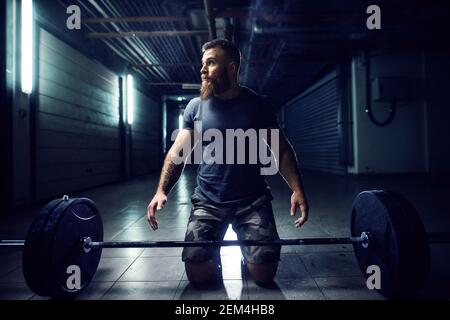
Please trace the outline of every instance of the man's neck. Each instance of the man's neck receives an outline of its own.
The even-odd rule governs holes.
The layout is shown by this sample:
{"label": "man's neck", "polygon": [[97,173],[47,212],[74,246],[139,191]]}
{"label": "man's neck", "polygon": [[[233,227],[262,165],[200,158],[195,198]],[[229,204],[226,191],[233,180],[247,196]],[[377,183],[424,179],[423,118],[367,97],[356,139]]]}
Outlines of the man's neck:
{"label": "man's neck", "polygon": [[231,99],[239,95],[242,89],[242,87],[237,83],[233,83],[229,89],[221,93],[222,94],[215,95],[215,97],[221,99],[226,100]]}

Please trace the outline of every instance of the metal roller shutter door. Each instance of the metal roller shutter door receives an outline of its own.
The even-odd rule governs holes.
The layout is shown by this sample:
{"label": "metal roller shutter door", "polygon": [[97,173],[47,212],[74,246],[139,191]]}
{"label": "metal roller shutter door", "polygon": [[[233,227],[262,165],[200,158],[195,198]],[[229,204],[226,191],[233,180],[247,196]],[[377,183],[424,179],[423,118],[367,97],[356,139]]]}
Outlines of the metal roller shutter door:
{"label": "metal roller shutter door", "polygon": [[285,117],[286,133],[298,156],[301,168],[337,174],[346,174],[346,167],[340,164],[340,148],[337,123],[338,119],[338,103],[337,81],[336,72],[332,72],[312,86],[287,105],[285,107]]}
{"label": "metal roller shutter door", "polygon": [[43,199],[120,180],[120,159],[119,118],[119,92],[117,76],[98,63],[90,59],[44,30],[40,28],[39,35],[38,95],[35,116],[35,131],[36,135],[35,148],[35,198]]}
{"label": "metal roller shutter door", "polygon": [[131,127],[132,142],[131,143],[131,158],[132,176],[137,176],[154,172],[159,170],[162,164],[161,157],[161,126],[161,106],[156,102],[138,90],[134,90],[134,94],[135,98],[134,121]]}

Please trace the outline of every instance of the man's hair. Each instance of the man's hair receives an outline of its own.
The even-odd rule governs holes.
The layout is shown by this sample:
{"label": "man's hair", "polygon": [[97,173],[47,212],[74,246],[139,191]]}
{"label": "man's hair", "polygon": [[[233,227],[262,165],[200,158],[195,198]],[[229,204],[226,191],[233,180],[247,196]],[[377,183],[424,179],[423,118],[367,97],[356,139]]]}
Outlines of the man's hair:
{"label": "man's hair", "polygon": [[239,68],[241,58],[241,54],[240,51],[236,45],[232,42],[226,39],[214,39],[214,40],[204,43],[202,47],[202,53],[209,49],[216,48],[221,48],[225,53],[229,60],[229,61],[233,61],[237,63],[237,68]]}

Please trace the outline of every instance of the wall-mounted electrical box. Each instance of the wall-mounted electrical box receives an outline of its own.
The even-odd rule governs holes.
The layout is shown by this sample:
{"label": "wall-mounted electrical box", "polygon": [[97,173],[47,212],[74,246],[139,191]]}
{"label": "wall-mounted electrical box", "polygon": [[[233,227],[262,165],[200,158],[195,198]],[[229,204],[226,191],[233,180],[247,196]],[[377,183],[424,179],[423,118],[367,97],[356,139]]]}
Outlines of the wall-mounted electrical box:
{"label": "wall-mounted electrical box", "polygon": [[412,98],[411,89],[411,83],[409,79],[405,77],[377,77],[372,79],[371,86],[371,93],[372,101],[390,101],[409,100]]}

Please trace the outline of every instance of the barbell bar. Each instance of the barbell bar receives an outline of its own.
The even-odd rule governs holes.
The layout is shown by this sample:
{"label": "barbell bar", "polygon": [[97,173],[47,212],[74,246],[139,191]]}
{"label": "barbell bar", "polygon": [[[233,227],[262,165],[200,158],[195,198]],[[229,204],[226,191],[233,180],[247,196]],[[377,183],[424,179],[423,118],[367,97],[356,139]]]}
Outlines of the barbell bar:
{"label": "barbell bar", "polygon": [[[351,217],[351,236],[338,238],[314,238],[280,239],[273,241],[242,240],[202,241],[103,241],[103,223],[98,209],[92,200],[85,198],[73,198],[65,197],[51,201],[43,208],[33,221],[25,240],[0,240],[0,247],[23,246],[23,269],[26,282],[32,291],[40,296],[67,297],[74,297],[87,287],[97,270],[103,248],[206,247],[268,245],[316,245],[351,244],[354,249],[356,258],[365,277],[370,276],[367,272],[369,266],[376,265],[381,269],[381,288],[377,289],[380,293],[389,298],[416,291],[423,287],[427,280],[430,268],[430,260],[429,243],[450,243],[450,233],[427,233],[417,212],[411,203],[402,195],[396,192],[381,190],[372,190],[359,193],[353,203]],[[76,265],[81,273],[81,286],[75,289],[67,286],[68,270]]]}
{"label": "barbell bar", "polygon": [[[364,232],[358,237],[336,237],[314,238],[288,238],[269,241],[251,240],[231,240],[209,241],[107,241],[95,242],[89,237],[81,238],[81,244],[84,252],[87,253],[92,249],[105,248],[157,248],[180,247],[213,247],[236,246],[260,246],[279,245],[283,246],[300,245],[326,245],[349,244],[360,243],[364,246],[370,246],[370,233]],[[450,243],[450,233],[439,232],[427,233],[428,244],[437,244]],[[25,240],[0,240],[0,246],[23,247],[25,244]]]}
{"label": "barbell bar", "polygon": [[356,243],[369,244],[369,235],[363,232],[359,237],[324,238],[307,238],[285,239],[278,239],[270,241],[250,240],[232,240],[210,241],[107,241],[95,242],[89,237],[84,238],[82,241],[83,250],[87,253],[92,249],[105,248],[147,248],[170,247],[212,247],[235,246],[259,246],[280,245],[284,246],[295,245],[319,245],[342,244],[351,244]]}
{"label": "barbell bar", "polygon": [[[362,243],[367,244],[369,243],[369,236],[365,233],[358,237],[318,238],[304,238],[278,239],[270,241],[250,240],[232,240],[210,241],[100,241],[94,242],[89,236],[79,240],[83,249],[87,254],[91,249],[106,248],[156,248],[179,247],[211,247],[234,246],[259,246],[280,245],[284,246],[295,245],[321,245],[344,244]],[[0,240],[0,246],[12,246],[23,247],[25,244],[25,240]]]}
{"label": "barbell bar", "polygon": [[[364,232],[358,237],[339,237],[317,238],[303,238],[281,239],[276,239],[271,241],[249,240],[231,240],[209,241],[100,241],[94,242],[89,236],[79,240],[84,252],[87,253],[92,249],[105,248],[156,248],[179,247],[212,247],[235,246],[262,246],[279,245],[283,246],[298,245],[324,245],[361,243],[365,245],[369,245],[369,235]],[[16,246],[23,247],[25,244],[25,240],[0,240],[0,246]]]}

